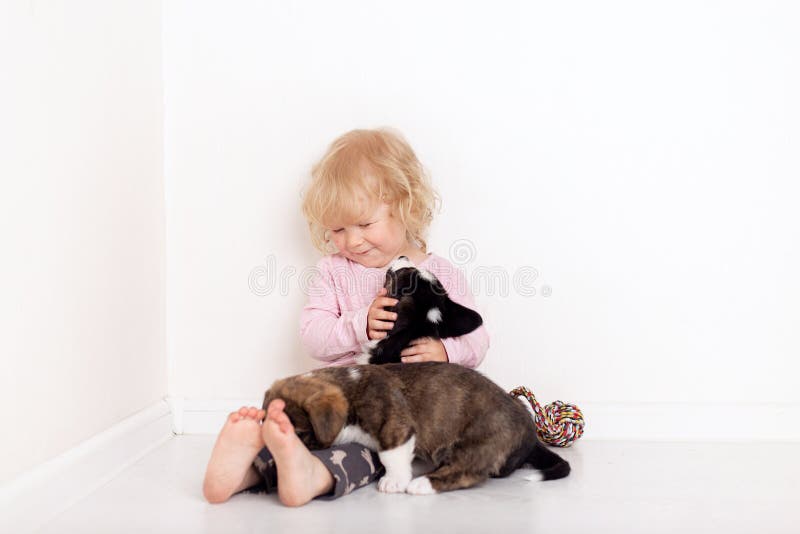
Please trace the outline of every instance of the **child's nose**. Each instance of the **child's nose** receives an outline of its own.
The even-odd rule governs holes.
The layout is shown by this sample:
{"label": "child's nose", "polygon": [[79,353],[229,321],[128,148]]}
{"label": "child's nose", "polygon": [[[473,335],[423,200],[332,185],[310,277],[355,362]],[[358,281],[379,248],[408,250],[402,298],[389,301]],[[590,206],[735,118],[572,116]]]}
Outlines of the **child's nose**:
{"label": "child's nose", "polygon": [[348,233],[348,246],[352,248],[359,246],[363,241],[361,233],[357,231],[352,232]]}

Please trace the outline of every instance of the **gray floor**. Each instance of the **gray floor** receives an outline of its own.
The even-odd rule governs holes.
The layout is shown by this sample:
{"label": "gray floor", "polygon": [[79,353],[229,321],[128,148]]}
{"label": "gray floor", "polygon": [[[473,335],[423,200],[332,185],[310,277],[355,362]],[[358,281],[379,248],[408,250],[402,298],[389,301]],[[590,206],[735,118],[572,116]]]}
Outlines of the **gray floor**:
{"label": "gray floor", "polygon": [[574,467],[567,480],[535,483],[524,479],[529,472],[522,469],[507,479],[493,480],[472,489],[431,496],[388,495],[377,492],[374,484],[336,501],[311,503],[295,510],[281,506],[275,496],[239,495],[223,505],[207,505],[201,495],[202,474],[214,440],[214,436],[180,436],[159,447],[112,481],[47,524],[42,533],[151,533],[168,532],[207,533],[375,533],[501,533],[517,527],[528,533],[540,532],[596,534],[601,533],[719,532],[732,533],[800,533],[800,443],[664,443],[581,441],[573,448],[561,451]]}

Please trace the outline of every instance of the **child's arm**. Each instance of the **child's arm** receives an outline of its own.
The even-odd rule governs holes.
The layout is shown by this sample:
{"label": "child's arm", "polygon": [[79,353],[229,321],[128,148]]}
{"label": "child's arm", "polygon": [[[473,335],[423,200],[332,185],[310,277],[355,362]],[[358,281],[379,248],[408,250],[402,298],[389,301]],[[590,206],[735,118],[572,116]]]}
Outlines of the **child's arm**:
{"label": "child's arm", "polygon": [[[489,347],[490,342],[488,333],[484,325],[469,333],[459,337],[445,338],[441,340],[445,348],[449,362],[472,368],[476,368],[483,360]],[[451,265],[448,273],[437,276],[451,299],[455,302],[466,307],[477,311],[472,293],[467,284],[466,278],[460,269]]]}
{"label": "child's arm", "polygon": [[300,322],[300,331],[302,343],[312,358],[323,361],[331,361],[349,353],[361,351],[361,345],[367,341],[367,315],[369,306],[353,311],[341,311],[336,297],[332,274],[327,258],[323,258],[317,265],[317,272],[308,288],[308,301],[301,313]]}

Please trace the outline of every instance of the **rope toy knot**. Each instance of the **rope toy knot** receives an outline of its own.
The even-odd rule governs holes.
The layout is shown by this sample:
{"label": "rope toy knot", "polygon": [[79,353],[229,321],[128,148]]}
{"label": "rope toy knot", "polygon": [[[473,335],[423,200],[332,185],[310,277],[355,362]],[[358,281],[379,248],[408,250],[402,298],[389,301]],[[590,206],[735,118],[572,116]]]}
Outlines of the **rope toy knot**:
{"label": "rope toy knot", "polygon": [[569,447],[583,435],[585,423],[581,410],[575,405],[559,401],[553,402],[542,408],[531,391],[527,387],[519,386],[509,393],[514,397],[524,396],[530,404],[534,413],[534,420],[538,436],[545,443],[552,446]]}

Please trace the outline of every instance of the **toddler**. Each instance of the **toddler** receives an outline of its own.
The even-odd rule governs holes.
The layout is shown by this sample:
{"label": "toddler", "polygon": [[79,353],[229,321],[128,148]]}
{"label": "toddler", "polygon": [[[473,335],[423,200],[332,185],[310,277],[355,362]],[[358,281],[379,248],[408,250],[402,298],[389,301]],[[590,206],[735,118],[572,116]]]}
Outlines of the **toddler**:
{"label": "toddler", "polygon": [[[397,316],[383,308],[394,306],[398,301],[387,296],[383,284],[388,263],[401,255],[437,276],[453,301],[472,309],[476,308],[462,272],[442,257],[428,252],[425,238],[438,198],[413,150],[399,134],[386,130],[353,130],[336,139],[312,172],[312,183],[304,195],[303,208],[315,246],[326,255],[317,263],[317,271],[308,291],[308,301],[301,314],[300,328],[302,341],[311,356],[326,366],[353,365],[363,343],[386,336]],[[376,453],[357,443],[338,445],[326,450],[309,451],[296,435],[280,399],[276,399],[264,410],[248,406],[230,414],[217,439],[205,475],[204,494],[209,503],[223,502],[238,491],[277,491],[281,502],[289,506],[299,506],[315,498],[335,499],[375,480],[384,473]],[[476,368],[483,359],[490,343],[485,327],[456,338],[414,340],[401,354],[402,362],[444,361]]]}

